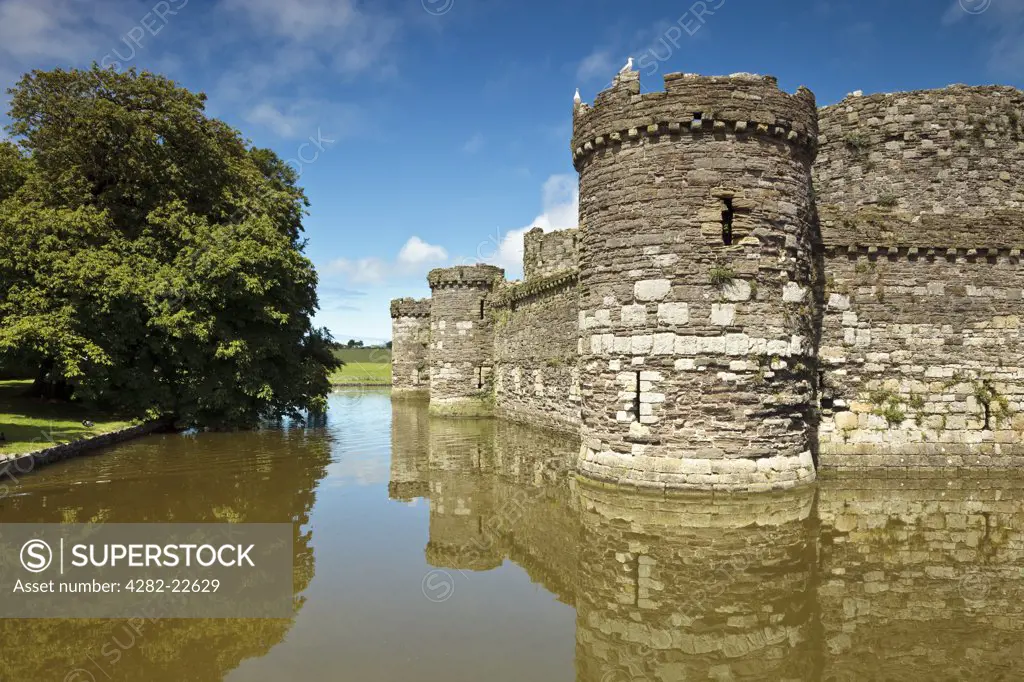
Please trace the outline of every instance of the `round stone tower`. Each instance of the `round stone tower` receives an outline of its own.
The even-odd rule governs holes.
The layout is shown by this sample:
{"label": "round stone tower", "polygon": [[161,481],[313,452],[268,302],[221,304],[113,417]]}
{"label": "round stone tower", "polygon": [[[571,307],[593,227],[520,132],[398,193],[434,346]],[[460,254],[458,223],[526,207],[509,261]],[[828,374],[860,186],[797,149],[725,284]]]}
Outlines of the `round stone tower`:
{"label": "round stone tower", "polygon": [[717,78],[675,73],[665,76],[666,91],[640,94],[638,73],[624,73],[590,105],[578,106],[574,114],[573,158],[580,180],[580,339],[583,441],[578,467],[583,475],[640,487],[745,490],[789,488],[814,478],[812,449],[816,338],[814,322],[822,279],[814,255],[819,236],[810,175],[817,144],[817,114],[814,95],[803,87],[793,96],[778,89],[775,78],[745,74]]}
{"label": "round stone tower", "polygon": [[494,324],[490,314],[489,299],[504,279],[504,270],[489,264],[435,269],[428,274],[428,282],[432,290],[430,314],[430,412],[434,415],[476,417],[493,415],[492,375],[494,344]]}
{"label": "round stone tower", "polygon": [[428,358],[430,311],[430,299],[417,300],[409,298],[391,300],[390,309],[392,321],[392,393],[393,397],[413,396],[429,391],[429,373]]}

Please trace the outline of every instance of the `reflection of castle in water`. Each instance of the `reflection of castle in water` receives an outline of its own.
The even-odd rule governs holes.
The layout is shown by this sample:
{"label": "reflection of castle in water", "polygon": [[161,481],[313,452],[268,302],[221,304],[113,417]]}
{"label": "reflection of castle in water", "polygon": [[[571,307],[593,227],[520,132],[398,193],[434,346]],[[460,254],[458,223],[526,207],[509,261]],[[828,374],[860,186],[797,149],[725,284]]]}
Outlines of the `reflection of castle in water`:
{"label": "reflection of castle in water", "polygon": [[579,446],[574,440],[501,422],[431,420],[422,407],[394,404],[392,497],[430,497],[429,563],[440,568],[489,570],[508,558],[577,612],[577,680],[591,682],[706,680],[856,680],[1015,679],[1022,660],[1024,617],[1021,558],[1024,553],[1024,482],[984,479],[823,480],[817,487],[775,495],[654,497],[593,486],[566,475],[562,466]]}

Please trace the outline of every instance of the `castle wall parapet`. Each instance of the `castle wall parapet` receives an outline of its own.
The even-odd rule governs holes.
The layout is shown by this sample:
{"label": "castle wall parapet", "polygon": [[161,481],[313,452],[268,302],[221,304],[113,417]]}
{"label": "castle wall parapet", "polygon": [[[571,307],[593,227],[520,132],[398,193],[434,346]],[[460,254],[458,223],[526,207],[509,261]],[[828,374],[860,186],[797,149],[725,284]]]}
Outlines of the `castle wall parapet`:
{"label": "castle wall parapet", "polygon": [[392,318],[409,317],[414,317],[429,318],[431,303],[430,299],[414,299],[406,297],[392,300],[390,306],[390,313]]}
{"label": "castle wall parapet", "polygon": [[524,235],[524,257],[523,262],[524,276],[527,281],[542,277],[547,277],[559,272],[578,269],[578,242],[579,232],[576,228],[545,233],[541,228],[534,228]]}
{"label": "castle wall parapet", "polygon": [[668,74],[664,77],[665,91],[640,94],[638,72],[619,74],[612,87],[599,94],[593,106],[582,105],[575,114],[572,147],[574,164],[578,170],[589,157],[603,149],[632,143],[646,137],[706,134],[772,138],[813,150],[817,143],[817,111],[813,94],[804,87],[791,95],[780,90],[774,77],[749,74],[711,77],[679,73]]}
{"label": "castle wall parapet", "polygon": [[970,227],[962,224],[964,215],[979,216],[1003,209],[1024,210],[1024,92],[1011,87],[954,85],[945,89],[853,96],[820,111],[820,151],[814,172],[818,201],[851,210],[861,206],[893,207],[912,214],[937,214],[960,219],[960,225],[948,225],[949,232]]}

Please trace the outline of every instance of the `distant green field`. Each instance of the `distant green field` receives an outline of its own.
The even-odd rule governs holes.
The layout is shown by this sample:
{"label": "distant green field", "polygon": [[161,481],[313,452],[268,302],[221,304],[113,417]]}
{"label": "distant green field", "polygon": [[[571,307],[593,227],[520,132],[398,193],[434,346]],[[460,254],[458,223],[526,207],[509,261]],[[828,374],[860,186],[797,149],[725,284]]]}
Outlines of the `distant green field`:
{"label": "distant green field", "polygon": [[336,351],[335,355],[347,363],[331,375],[331,383],[337,385],[390,385],[392,379],[391,374],[391,351],[383,348],[347,348]]}
{"label": "distant green field", "polygon": [[350,363],[391,364],[391,350],[384,348],[344,348],[335,351],[335,355],[344,362]]}

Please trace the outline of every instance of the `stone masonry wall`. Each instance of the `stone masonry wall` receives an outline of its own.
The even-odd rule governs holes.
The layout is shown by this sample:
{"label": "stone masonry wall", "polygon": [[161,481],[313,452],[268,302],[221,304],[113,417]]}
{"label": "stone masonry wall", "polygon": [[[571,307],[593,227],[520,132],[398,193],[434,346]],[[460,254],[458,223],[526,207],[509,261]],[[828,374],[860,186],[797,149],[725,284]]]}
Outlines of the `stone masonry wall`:
{"label": "stone masonry wall", "polygon": [[496,367],[495,396],[498,415],[510,419],[578,433],[580,402],[576,336],[579,312],[576,271],[562,271],[546,278],[529,280],[525,283],[506,287],[494,309],[496,319],[495,338],[495,359]]}
{"label": "stone masonry wall", "polygon": [[430,314],[430,299],[416,300],[409,298],[391,300],[392,332],[392,385],[394,394],[399,394],[420,391],[424,392],[429,391],[430,378],[429,367]]}
{"label": "stone masonry wall", "polygon": [[954,86],[942,90],[850,97],[821,111],[820,151],[814,171],[825,254],[827,304],[821,334],[821,388],[820,464],[825,467],[1017,466],[1024,454],[1024,350],[1021,346],[1020,318],[1024,312],[1024,274],[1018,260],[1024,241],[1024,137],[1020,117],[1024,111],[1024,94],[1012,88]]}
{"label": "stone masonry wall", "polygon": [[493,412],[492,376],[494,347],[493,320],[489,310],[489,299],[504,276],[504,270],[493,266],[475,265],[432,270],[427,276],[432,292],[430,332],[430,408],[433,413],[467,416],[487,416]]}
{"label": "stone masonry wall", "polygon": [[962,249],[883,249],[827,247],[827,303],[820,346],[822,417],[819,431],[821,467],[1018,466],[1024,463],[1024,350],[1021,323],[1024,313],[1024,272],[1017,257],[1006,250],[973,252]]}
{"label": "stone masonry wall", "polygon": [[818,233],[811,188],[811,164],[815,155],[816,115],[814,96],[804,88],[792,96],[779,90],[773,78],[741,74],[730,77],[665,76],[666,92],[639,94],[638,74],[624,74],[589,107],[579,107],[574,118],[574,162],[580,174],[581,288],[580,360],[583,401],[581,471],[591,477],[644,487],[755,490],[790,487],[812,479],[816,280],[814,256]]}
{"label": "stone masonry wall", "polygon": [[947,89],[849,97],[820,111],[820,150],[815,168],[815,184],[819,204],[841,206],[850,209],[861,206],[891,206],[913,214],[980,215],[1003,209],[1024,209],[1024,92],[1005,86],[970,87],[959,85]]}
{"label": "stone masonry wall", "polygon": [[524,234],[524,255],[523,264],[524,276],[527,281],[551,276],[564,271],[578,269],[578,242],[579,232],[576,228],[545,233],[541,228],[535,228]]}

